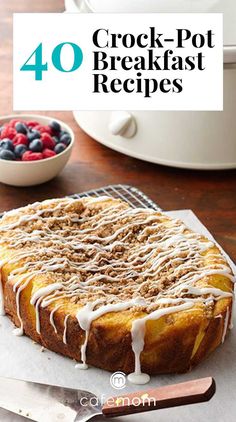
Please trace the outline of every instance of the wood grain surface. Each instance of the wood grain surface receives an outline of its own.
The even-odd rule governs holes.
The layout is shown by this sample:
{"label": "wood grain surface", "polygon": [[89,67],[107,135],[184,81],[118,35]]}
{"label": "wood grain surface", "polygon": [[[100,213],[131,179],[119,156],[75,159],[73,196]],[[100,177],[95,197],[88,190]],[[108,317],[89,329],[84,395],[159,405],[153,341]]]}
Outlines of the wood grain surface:
{"label": "wood grain surface", "polygon": [[[47,184],[31,188],[15,188],[0,184],[0,211],[8,210],[38,200],[65,195],[113,183],[126,183],[140,188],[161,206],[164,210],[183,209],[192,209],[212,233],[216,239],[235,261],[236,257],[236,171],[192,171],[172,168],[156,165],[133,159],[115,152],[101,145],[88,136],[79,128],[70,112],[49,112],[45,114],[54,116],[66,121],[74,129],[76,136],[76,142],[70,162],[59,176]],[[0,0],[0,115],[12,113],[12,12],[60,12],[64,10],[63,0]]]}

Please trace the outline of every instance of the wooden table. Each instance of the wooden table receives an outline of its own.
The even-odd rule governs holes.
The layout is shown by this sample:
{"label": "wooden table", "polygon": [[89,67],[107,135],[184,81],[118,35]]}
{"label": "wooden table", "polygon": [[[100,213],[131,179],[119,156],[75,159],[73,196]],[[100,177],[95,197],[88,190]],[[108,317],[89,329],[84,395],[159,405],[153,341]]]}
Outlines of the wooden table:
{"label": "wooden table", "polygon": [[[77,125],[73,119],[72,113],[67,112],[53,113],[48,113],[65,121],[74,129],[76,136],[76,144],[70,162],[60,176],[48,183],[37,187],[29,188],[15,188],[0,184],[0,211],[6,210],[38,200],[65,195],[113,183],[124,183],[136,186],[145,192],[165,210],[180,209],[192,209],[213,234],[217,240],[233,259],[236,259],[236,171],[193,171],[177,169],[151,164],[127,157],[102,146],[84,133]],[[63,0],[40,0],[36,1],[28,0],[1,0],[0,5],[0,38],[1,42],[0,53],[0,114],[4,115],[12,112],[12,12],[60,12],[64,10]]]}

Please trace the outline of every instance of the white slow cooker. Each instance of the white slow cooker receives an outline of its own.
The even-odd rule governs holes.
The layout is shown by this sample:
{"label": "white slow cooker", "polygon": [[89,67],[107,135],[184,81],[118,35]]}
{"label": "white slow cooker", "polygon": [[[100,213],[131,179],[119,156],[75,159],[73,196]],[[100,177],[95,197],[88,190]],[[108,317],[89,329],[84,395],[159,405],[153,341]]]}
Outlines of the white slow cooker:
{"label": "white slow cooker", "polygon": [[178,167],[198,169],[223,169],[236,168],[236,0],[65,0],[66,11],[71,12],[89,13],[104,12],[200,12],[224,12],[224,112],[151,111],[136,111],[128,110],[124,112],[94,111],[74,111],[74,117],[84,131],[101,143],[115,150],[137,158],[156,163]]}

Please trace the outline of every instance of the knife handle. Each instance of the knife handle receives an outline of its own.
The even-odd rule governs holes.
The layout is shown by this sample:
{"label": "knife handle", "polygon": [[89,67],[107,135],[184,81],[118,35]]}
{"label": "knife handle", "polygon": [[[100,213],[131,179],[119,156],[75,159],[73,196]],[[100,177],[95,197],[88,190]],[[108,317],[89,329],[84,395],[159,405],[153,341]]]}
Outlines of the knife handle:
{"label": "knife handle", "polygon": [[214,379],[210,377],[198,379],[173,385],[160,387],[153,389],[140,391],[116,397],[109,398],[102,408],[103,416],[110,417],[119,416],[146,411],[172,407],[209,401],[216,391],[216,387]]}

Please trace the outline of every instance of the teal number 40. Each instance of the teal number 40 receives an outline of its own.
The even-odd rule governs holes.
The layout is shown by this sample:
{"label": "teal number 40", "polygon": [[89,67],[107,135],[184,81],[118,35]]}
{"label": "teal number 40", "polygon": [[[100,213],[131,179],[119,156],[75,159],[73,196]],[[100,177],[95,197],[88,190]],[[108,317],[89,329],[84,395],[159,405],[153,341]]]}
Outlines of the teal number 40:
{"label": "teal number 40", "polygon": [[[35,73],[35,80],[41,81],[42,79],[42,72],[48,70],[48,65],[47,63],[43,64],[42,62],[43,60],[42,43],[40,43],[27,60],[23,65],[20,70],[23,71],[34,71]],[[29,64],[29,62],[33,57],[34,55],[35,57],[35,59],[34,64]]]}
{"label": "teal number 40", "polygon": [[[52,63],[55,69],[61,72],[73,72],[78,69],[81,65],[83,60],[83,54],[81,48],[77,44],[70,42],[65,42],[60,44],[59,44],[53,49],[52,54]],[[40,81],[42,80],[43,72],[48,70],[48,63],[43,64],[43,47],[41,42],[20,69],[22,71],[35,71],[35,80]],[[63,47],[67,45],[72,48],[74,57],[73,58],[73,63],[69,69],[64,69],[61,62],[61,58]],[[34,64],[29,64],[29,61],[33,60],[34,56]]]}

